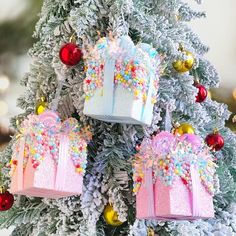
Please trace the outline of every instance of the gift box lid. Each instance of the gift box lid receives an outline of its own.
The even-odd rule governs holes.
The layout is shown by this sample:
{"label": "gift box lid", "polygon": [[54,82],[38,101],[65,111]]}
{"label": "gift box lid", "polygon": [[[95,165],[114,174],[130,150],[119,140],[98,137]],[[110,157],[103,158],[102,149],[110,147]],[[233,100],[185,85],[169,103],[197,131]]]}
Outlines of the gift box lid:
{"label": "gift box lid", "polygon": [[134,182],[134,192],[138,191],[144,178],[144,168],[153,168],[153,178],[154,182],[158,176],[166,186],[171,186],[176,179],[180,177],[183,183],[191,190],[192,186],[191,174],[190,170],[192,166],[197,169],[202,183],[210,194],[214,194],[214,177],[216,164],[213,161],[213,157],[210,152],[209,148],[205,145],[203,141],[199,136],[192,134],[185,134],[181,136],[174,135],[168,132],[161,132],[151,139],[147,138],[141,144],[139,152],[135,155],[133,167],[134,167],[134,174],[133,178]]}
{"label": "gift box lid", "polygon": [[58,163],[59,153],[59,147],[63,145],[64,139],[60,139],[63,135],[69,142],[69,151],[68,155],[72,160],[75,167],[77,173],[84,174],[86,166],[87,160],[87,141],[91,138],[91,134],[89,130],[84,128],[80,127],[77,120],[73,118],[69,118],[62,122],[59,117],[57,113],[53,111],[46,111],[40,115],[36,115],[32,114],[27,117],[22,123],[20,129],[20,134],[13,147],[13,154],[11,162],[11,171],[14,171],[17,164],[18,158],[18,153],[20,146],[20,141],[23,137],[25,146],[24,151],[24,167],[31,156],[33,168],[37,169],[40,165],[40,163],[47,157],[51,157],[54,161],[56,165]]}

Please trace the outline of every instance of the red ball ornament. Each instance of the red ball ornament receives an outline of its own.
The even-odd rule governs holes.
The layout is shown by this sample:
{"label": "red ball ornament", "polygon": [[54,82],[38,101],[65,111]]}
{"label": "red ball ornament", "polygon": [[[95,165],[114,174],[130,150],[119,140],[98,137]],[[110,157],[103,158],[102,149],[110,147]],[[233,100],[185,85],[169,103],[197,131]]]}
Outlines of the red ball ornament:
{"label": "red ball ornament", "polygon": [[63,63],[69,66],[73,66],[77,64],[78,64],[81,59],[82,55],[82,51],[80,49],[76,44],[72,43],[66,43],[60,50],[60,54],[59,52],[60,59]]}
{"label": "red ball ornament", "polygon": [[194,85],[196,86],[194,87],[198,88],[198,93],[196,97],[196,102],[200,103],[204,101],[205,101],[205,98],[206,100],[208,94],[207,90],[202,84],[198,83]]}
{"label": "red ball ornament", "polygon": [[135,151],[140,151],[141,147],[141,144],[137,144],[135,148],[137,150]]}
{"label": "red ball ornament", "polygon": [[217,151],[221,150],[223,148],[224,144],[224,139],[220,134],[216,132],[216,133],[209,134],[206,138],[205,140],[207,144],[211,149],[212,147],[212,150]]}
{"label": "red ball ornament", "polygon": [[14,201],[14,196],[10,193],[7,191],[2,191],[4,192],[0,193],[0,211],[6,211],[10,209],[13,205]]}

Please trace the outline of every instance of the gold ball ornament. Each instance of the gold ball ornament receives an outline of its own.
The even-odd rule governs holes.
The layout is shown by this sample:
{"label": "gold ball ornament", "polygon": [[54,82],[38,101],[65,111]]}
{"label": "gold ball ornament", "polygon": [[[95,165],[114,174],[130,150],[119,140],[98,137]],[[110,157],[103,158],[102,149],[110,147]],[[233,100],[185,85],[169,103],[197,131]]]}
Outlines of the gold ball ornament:
{"label": "gold ball ornament", "polygon": [[192,127],[193,126],[187,123],[181,123],[183,124],[179,124],[181,125],[177,127],[175,131],[177,131],[175,132],[181,135],[186,134],[194,134],[195,132],[194,128]]}
{"label": "gold ball ornament", "polygon": [[122,222],[118,219],[118,215],[116,211],[114,210],[112,206],[108,204],[105,208],[104,211],[103,215],[105,220],[107,223],[108,224],[114,226],[119,226],[123,224],[123,222]]}
{"label": "gold ball ornament", "polygon": [[208,92],[208,96],[211,100],[212,98],[212,93],[209,89],[207,92]]}
{"label": "gold ball ornament", "polygon": [[148,233],[147,236],[155,236],[155,233],[153,229],[149,227],[148,229]]}
{"label": "gold ball ornament", "polygon": [[183,52],[187,58],[186,60],[178,60],[174,62],[173,61],[173,66],[176,71],[180,73],[184,73],[192,69],[193,65],[194,65],[195,59],[192,53],[188,51],[184,50],[182,50],[182,54]]}
{"label": "gold ball ornament", "polygon": [[39,101],[36,105],[36,107],[35,111],[37,115],[39,115],[43,113],[48,107],[48,104],[46,100],[46,99],[47,98],[42,96]]}

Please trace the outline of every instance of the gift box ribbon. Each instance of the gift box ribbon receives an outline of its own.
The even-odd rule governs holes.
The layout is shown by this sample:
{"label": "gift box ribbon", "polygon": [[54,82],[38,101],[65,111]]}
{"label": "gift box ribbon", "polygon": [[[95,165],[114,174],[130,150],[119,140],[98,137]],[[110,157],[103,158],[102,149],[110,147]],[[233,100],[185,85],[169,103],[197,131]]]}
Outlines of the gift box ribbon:
{"label": "gift box ribbon", "polygon": [[24,137],[20,137],[19,144],[19,148],[17,167],[17,177],[18,181],[17,182],[17,186],[18,190],[22,190],[23,188],[23,179],[24,163],[24,157],[25,143],[25,139]]}
{"label": "gift box ribbon", "polygon": [[153,181],[152,168],[145,168],[145,174],[144,172],[145,177],[144,181],[144,185],[147,190],[148,194],[148,215],[151,217],[155,217],[154,202],[154,192]]}
{"label": "gift box ribbon", "polygon": [[58,159],[57,172],[55,184],[56,191],[57,190],[63,191],[65,188],[65,179],[66,173],[65,173],[68,161],[67,162],[69,150],[69,144],[70,142],[67,135],[63,134],[61,134],[60,137],[59,158]]}
{"label": "gift box ribbon", "polygon": [[[190,170],[191,174],[192,186],[192,190],[190,191],[191,195],[190,196],[191,200],[192,216],[193,217],[199,217],[201,216],[199,207],[201,203],[200,202],[200,195],[199,190],[201,186],[200,178],[197,169],[193,166],[191,164]],[[144,185],[148,193],[148,215],[151,217],[155,217],[155,206],[154,197],[155,191],[154,193],[153,183],[152,179],[153,179],[152,173],[152,169],[150,168],[145,168],[145,173]],[[164,220],[171,220],[168,218],[162,217],[159,219]]]}
{"label": "gift box ribbon", "polygon": [[200,211],[199,207],[201,203],[200,202],[200,195],[199,190],[201,186],[200,177],[198,172],[196,168],[192,165],[191,165],[190,169],[192,184],[191,199],[192,197],[192,215],[195,217],[199,217],[200,215]]}

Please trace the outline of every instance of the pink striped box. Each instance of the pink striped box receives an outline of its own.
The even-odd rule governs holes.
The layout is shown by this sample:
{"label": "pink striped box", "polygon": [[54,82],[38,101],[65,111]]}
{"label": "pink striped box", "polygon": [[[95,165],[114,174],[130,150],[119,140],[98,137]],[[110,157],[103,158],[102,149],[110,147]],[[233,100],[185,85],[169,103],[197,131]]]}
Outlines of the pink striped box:
{"label": "pink striped box", "polygon": [[134,183],[134,191],[136,194],[136,210],[138,219],[176,220],[190,220],[210,218],[214,217],[214,211],[213,202],[215,165],[209,149],[198,135],[187,134],[180,136],[175,135],[169,132],[161,132],[151,138],[144,139],[134,159],[133,165],[134,171],[133,179]]}
{"label": "pink striped box", "polygon": [[214,212],[213,199],[212,195],[208,193],[206,189],[200,182],[199,176],[194,188],[198,191],[190,191],[183,182],[180,177],[176,179],[172,186],[166,186],[160,178],[157,178],[156,182],[148,186],[148,182],[152,181],[152,170],[149,170],[148,174],[145,178],[145,182],[141,186],[137,194],[136,199],[136,217],[139,219],[146,219],[169,220],[189,220],[209,218],[214,218]]}

